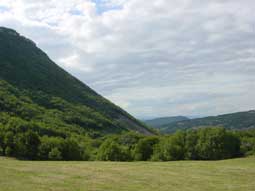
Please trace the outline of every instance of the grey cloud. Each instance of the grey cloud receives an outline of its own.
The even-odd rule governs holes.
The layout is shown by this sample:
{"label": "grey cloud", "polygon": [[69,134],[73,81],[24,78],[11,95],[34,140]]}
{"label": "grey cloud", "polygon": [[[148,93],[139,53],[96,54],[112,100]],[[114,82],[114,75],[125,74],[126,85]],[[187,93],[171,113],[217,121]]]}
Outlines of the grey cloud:
{"label": "grey cloud", "polygon": [[[103,95],[126,109],[133,114],[140,117],[153,116],[182,115],[207,115],[251,109],[255,107],[254,95],[255,91],[255,45],[254,41],[255,33],[254,9],[255,5],[254,1],[211,0],[207,1],[199,0],[155,0],[149,3],[144,0],[104,0],[104,9],[100,14],[95,12],[96,4],[89,1],[64,1],[60,4],[55,1],[48,1],[47,4],[23,1],[25,9],[31,11],[19,18],[14,14],[8,16],[0,11],[0,24],[13,27],[34,40],[60,65]],[[79,10],[79,14],[73,13],[69,10]],[[47,6],[51,7],[50,11],[44,10]],[[9,9],[15,12],[16,9],[8,6]],[[31,20],[31,14],[38,19]],[[40,15],[33,11],[39,9]],[[111,9],[117,5],[118,9]]]}

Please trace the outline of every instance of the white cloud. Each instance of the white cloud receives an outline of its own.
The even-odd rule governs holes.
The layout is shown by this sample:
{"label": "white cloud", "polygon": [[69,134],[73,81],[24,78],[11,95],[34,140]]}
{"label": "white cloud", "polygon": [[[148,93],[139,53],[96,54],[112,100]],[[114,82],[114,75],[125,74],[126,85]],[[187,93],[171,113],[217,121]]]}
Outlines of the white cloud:
{"label": "white cloud", "polygon": [[93,70],[93,66],[89,65],[87,64],[89,63],[83,64],[82,64],[80,56],[76,53],[76,54],[69,56],[71,57],[62,58],[58,60],[58,63],[62,64],[64,68],[66,68],[68,70],[74,69],[79,70],[83,72],[92,72]]}
{"label": "white cloud", "polygon": [[46,51],[57,63],[107,97],[137,116],[186,115],[200,114],[205,115],[251,109],[255,107],[254,95],[255,53],[254,39],[255,35],[255,25],[254,16],[255,2],[251,0],[240,1],[230,0],[155,0],[151,1],[139,0],[105,0],[99,1],[93,0],[0,0],[0,25],[15,28],[21,33],[36,41],[39,47]]}

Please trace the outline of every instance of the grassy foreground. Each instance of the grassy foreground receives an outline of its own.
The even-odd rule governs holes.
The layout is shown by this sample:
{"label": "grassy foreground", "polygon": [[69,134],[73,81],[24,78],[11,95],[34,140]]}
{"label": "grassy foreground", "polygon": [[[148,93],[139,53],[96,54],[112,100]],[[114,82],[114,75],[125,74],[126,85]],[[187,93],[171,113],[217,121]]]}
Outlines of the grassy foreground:
{"label": "grassy foreground", "polygon": [[228,191],[255,191],[255,158],[249,158],[219,161],[204,162],[198,161],[165,162],[136,162],[128,163],[106,162],[36,162],[21,161],[0,157],[0,191],[26,191],[30,190],[37,191],[157,191]]}

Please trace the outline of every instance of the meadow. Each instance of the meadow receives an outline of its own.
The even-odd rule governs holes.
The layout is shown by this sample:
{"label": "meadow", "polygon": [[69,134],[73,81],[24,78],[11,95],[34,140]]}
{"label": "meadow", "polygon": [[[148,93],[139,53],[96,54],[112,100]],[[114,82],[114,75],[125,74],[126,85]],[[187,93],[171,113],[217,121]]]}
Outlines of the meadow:
{"label": "meadow", "polygon": [[26,161],[21,161],[9,158],[0,157],[0,191],[91,191],[180,191],[255,191],[255,158],[251,157],[247,158],[218,161],[188,161],[166,162],[76,162]]}

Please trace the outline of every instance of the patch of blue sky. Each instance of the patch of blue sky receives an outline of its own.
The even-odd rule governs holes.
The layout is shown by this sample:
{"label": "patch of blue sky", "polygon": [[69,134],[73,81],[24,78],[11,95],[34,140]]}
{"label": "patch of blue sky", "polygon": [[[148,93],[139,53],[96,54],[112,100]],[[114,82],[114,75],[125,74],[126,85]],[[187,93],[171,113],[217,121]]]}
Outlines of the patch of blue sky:
{"label": "patch of blue sky", "polygon": [[96,5],[97,13],[99,14],[103,14],[105,12],[113,10],[117,10],[122,9],[122,6],[118,5],[114,6],[109,6],[106,1],[107,0],[92,0],[92,3],[93,1]]}
{"label": "patch of blue sky", "polygon": [[0,4],[0,12],[5,12],[9,10],[9,8],[4,6],[1,6]]}
{"label": "patch of blue sky", "polygon": [[74,10],[70,10],[70,14],[74,15],[78,15],[78,16],[83,14],[82,11],[81,11],[77,9],[72,9]]}

